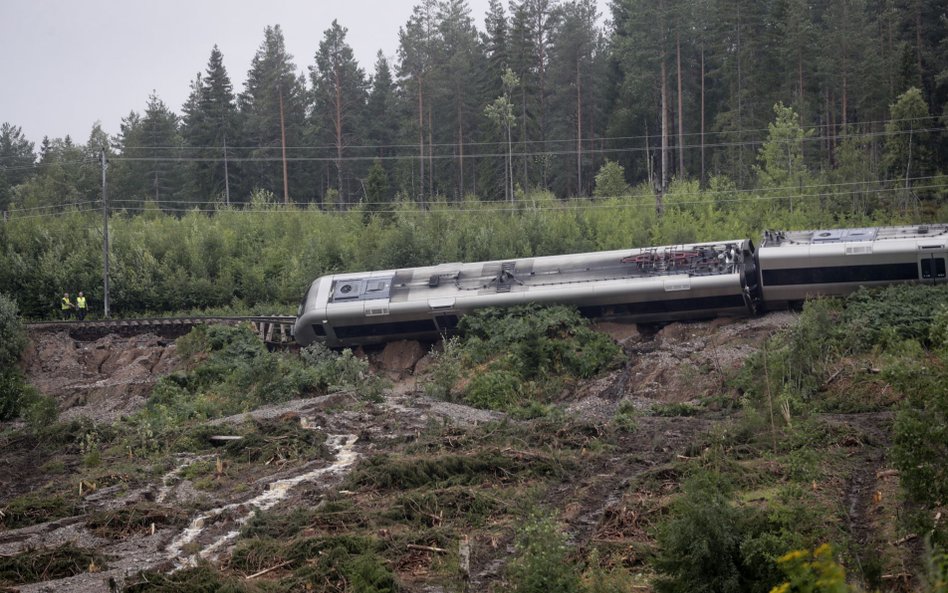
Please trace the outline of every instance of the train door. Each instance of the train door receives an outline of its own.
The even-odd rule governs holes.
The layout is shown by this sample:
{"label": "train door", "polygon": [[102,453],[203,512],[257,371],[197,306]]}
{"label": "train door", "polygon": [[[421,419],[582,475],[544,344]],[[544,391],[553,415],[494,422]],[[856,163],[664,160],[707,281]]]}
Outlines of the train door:
{"label": "train door", "polygon": [[945,282],[946,278],[946,265],[945,252],[924,252],[919,256],[920,278],[923,283],[929,284],[933,284]]}

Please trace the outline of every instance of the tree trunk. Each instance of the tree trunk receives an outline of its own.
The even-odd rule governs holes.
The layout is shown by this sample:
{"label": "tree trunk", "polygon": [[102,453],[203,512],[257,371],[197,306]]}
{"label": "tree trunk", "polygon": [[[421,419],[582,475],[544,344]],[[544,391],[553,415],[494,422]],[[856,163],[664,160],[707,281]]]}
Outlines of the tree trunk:
{"label": "tree trunk", "polygon": [[419,73],[418,80],[418,93],[419,135],[419,201],[424,203],[425,176],[425,163],[424,140],[424,117],[423,100],[422,77]]}
{"label": "tree trunk", "polygon": [[578,197],[583,194],[582,185],[582,116],[581,87],[580,64],[577,57],[576,72],[576,111],[577,133],[577,154],[576,158],[577,174],[577,188],[576,193]]}
{"label": "tree trunk", "polygon": [[678,175],[683,179],[685,175],[684,160],[684,125],[682,77],[680,41],[680,34],[676,31],[676,55],[677,77],[678,105]]}
{"label": "tree trunk", "polygon": [[430,103],[427,108],[428,114],[428,157],[429,161],[428,166],[428,174],[429,186],[428,195],[433,197],[435,195],[434,184],[433,152],[433,137],[432,114],[432,107]]}
{"label": "tree trunk", "polygon": [[660,191],[664,192],[668,184],[668,178],[669,157],[668,153],[669,147],[668,94],[667,76],[665,60],[663,51],[661,63],[661,144],[660,150],[661,154]]}
{"label": "tree trunk", "polygon": [[342,168],[343,146],[342,107],[342,91],[338,68],[334,69],[335,105],[335,120],[334,122],[337,158],[336,160],[337,180],[339,194],[339,202],[340,206],[348,204],[347,196],[343,193],[343,179]]}
{"label": "tree trunk", "polygon": [[703,185],[706,181],[705,156],[705,59],[704,46],[702,41],[701,52],[701,115],[701,131],[700,135],[701,153],[701,181]]}
{"label": "tree trunk", "polygon": [[456,85],[456,92],[455,90],[458,125],[458,166],[459,170],[458,181],[458,195],[459,199],[464,199],[464,142],[463,119],[460,96],[460,90],[459,85]]}

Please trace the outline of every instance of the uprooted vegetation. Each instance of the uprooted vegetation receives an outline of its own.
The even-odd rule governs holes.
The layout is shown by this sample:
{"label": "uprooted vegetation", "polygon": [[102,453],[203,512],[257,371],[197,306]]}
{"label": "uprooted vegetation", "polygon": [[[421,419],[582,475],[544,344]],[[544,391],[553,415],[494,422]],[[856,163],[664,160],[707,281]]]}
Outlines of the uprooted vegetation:
{"label": "uprooted vegetation", "polygon": [[[74,568],[38,579],[69,577],[71,590],[101,590],[103,569],[130,591],[566,591],[767,591],[783,582],[795,587],[817,573],[831,576],[838,591],[938,591],[945,574],[945,435],[948,382],[948,294],[942,289],[915,287],[861,292],[847,299],[812,302],[790,327],[751,321],[674,324],[652,336],[634,334],[617,345],[566,308],[488,311],[467,319],[458,338],[433,349],[413,391],[404,385],[389,392],[359,356],[314,347],[295,353],[268,353],[245,329],[205,328],[177,341],[188,367],[160,380],[140,412],[108,424],[82,420],[0,432],[3,456],[28,455],[35,470],[0,500],[0,555],[27,567],[61,557]],[[288,490],[280,503],[255,511],[252,503],[277,484]],[[353,459],[325,475],[343,454],[339,435],[350,435]],[[101,554],[93,560],[56,547],[65,537],[75,538],[77,549]],[[664,368],[644,391],[637,377],[651,364]],[[699,386],[688,399],[666,390],[689,382]],[[1,583],[15,586],[29,581],[24,567]],[[146,550],[129,561],[128,541]],[[318,480],[292,482],[316,467]],[[488,416],[468,414],[468,405],[491,410]]]}

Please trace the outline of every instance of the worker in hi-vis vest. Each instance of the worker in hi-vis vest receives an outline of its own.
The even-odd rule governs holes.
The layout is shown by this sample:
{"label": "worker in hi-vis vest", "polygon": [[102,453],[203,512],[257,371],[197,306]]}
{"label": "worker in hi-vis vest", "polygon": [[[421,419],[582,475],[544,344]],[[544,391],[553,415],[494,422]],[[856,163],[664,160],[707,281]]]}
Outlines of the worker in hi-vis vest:
{"label": "worker in hi-vis vest", "polygon": [[84,319],[86,315],[87,311],[87,307],[86,298],[81,290],[76,298],[77,316],[80,321]]}
{"label": "worker in hi-vis vest", "polygon": [[69,297],[69,293],[65,293],[61,301],[61,312],[63,319],[68,319],[71,317],[74,306]]}

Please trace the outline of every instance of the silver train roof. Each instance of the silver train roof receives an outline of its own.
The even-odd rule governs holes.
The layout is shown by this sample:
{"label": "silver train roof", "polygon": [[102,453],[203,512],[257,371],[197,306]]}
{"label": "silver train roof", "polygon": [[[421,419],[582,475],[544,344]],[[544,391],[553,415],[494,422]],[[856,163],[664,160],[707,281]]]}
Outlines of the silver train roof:
{"label": "silver train roof", "polygon": [[794,231],[765,231],[762,247],[775,247],[783,245],[812,245],[838,243],[880,241],[904,239],[922,239],[943,236],[948,234],[948,225],[942,224],[933,224],[929,225],[919,225],[884,227],[874,227],[850,229],[837,229]]}

